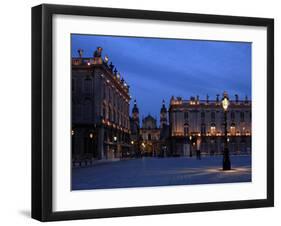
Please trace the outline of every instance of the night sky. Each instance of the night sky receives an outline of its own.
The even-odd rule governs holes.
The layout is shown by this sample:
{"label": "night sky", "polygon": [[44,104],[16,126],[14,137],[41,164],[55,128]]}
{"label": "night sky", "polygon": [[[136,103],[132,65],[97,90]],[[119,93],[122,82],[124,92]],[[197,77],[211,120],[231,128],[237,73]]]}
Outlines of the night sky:
{"label": "night sky", "polygon": [[160,39],[152,38],[136,38],[105,36],[84,35],[72,35],[72,57],[78,57],[77,49],[81,47],[84,51],[83,57],[92,57],[93,53],[97,46],[103,47],[103,56],[108,55],[109,59],[117,68],[121,75],[130,86],[130,95],[132,96],[131,107],[132,109],[133,99],[137,100],[141,118],[149,114],[156,117],[159,122],[159,113],[163,98],[166,102],[166,106],[168,107],[171,96],[180,96],[184,99],[199,95],[199,99],[206,99],[207,93],[211,99],[215,99],[217,94],[222,94],[225,89],[228,92],[231,99],[234,99],[234,94],[238,94],[240,99],[244,99],[246,94],[251,99],[251,43],[225,42],[193,40]]}

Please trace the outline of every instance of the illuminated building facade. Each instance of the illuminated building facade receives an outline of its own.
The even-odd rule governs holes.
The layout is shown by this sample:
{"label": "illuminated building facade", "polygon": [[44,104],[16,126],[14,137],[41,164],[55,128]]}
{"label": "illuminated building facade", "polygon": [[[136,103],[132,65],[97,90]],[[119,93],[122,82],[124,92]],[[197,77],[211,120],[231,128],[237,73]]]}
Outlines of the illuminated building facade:
{"label": "illuminated building facade", "polygon": [[157,156],[159,153],[160,145],[159,141],[160,139],[160,128],[157,127],[157,120],[153,117],[151,115],[147,115],[142,121],[142,126],[140,130],[141,142],[142,140],[141,144],[140,149],[141,147],[141,152],[142,156]]}
{"label": "illuminated building facade", "polygon": [[[170,129],[170,155],[192,155],[198,150],[204,154],[221,154],[224,146],[224,114],[219,96],[218,94],[215,100],[209,100],[208,95],[205,100],[199,100],[199,97],[191,97],[190,100],[184,100],[180,97],[176,98],[172,97],[170,101],[169,115]],[[238,95],[235,95],[235,99],[230,101],[229,107],[227,111],[227,127],[228,147],[231,154],[249,154],[251,151],[251,102],[247,97],[243,100],[239,100]]]}
{"label": "illuminated building facade", "polygon": [[132,115],[130,120],[131,126],[131,138],[132,150],[133,156],[139,157],[146,156],[163,156],[163,157],[167,155],[167,140],[169,136],[168,112],[163,99],[161,110],[160,108],[160,127],[157,126],[157,119],[150,115],[150,114],[142,119],[142,123],[140,126],[139,111],[136,100],[135,99],[134,104],[132,111]]}
{"label": "illuminated building facade", "polygon": [[111,62],[109,65],[109,60],[107,56],[102,59],[102,48],[98,47],[94,53],[93,58],[83,58],[83,50],[79,49],[78,52],[80,57],[76,58],[72,58],[72,144],[72,156],[73,160],[80,159],[108,159],[119,158],[129,152],[130,146],[130,131],[129,108],[130,98],[129,91],[129,87]]}

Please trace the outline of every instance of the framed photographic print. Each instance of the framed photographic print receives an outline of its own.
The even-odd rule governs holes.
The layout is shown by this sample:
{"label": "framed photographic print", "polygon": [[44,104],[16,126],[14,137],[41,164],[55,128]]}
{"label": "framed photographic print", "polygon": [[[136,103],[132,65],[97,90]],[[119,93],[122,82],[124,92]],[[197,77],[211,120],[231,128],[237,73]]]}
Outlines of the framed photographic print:
{"label": "framed photographic print", "polygon": [[47,221],[126,216],[263,207],[274,206],[274,23],[273,19],[166,12],[42,4],[32,8],[32,217],[41,221]]}

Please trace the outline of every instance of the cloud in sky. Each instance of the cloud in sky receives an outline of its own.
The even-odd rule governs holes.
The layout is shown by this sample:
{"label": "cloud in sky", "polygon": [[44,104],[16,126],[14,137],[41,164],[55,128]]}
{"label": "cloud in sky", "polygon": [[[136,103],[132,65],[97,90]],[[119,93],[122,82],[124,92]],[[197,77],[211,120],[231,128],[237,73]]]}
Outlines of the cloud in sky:
{"label": "cloud in sky", "polygon": [[167,106],[172,95],[182,97],[187,100],[192,96],[199,95],[200,99],[205,99],[208,93],[211,99],[215,99],[216,94],[222,94],[225,89],[233,99],[236,93],[242,99],[246,95],[251,99],[251,43],[213,41],[146,38],[139,38],[91,35],[72,35],[72,56],[78,56],[77,49],[81,47],[84,51],[84,57],[92,57],[97,46],[103,47],[103,55],[107,55],[130,86],[130,93],[133,99],[137,99],[140,111],[141,117],[150,113],[158,118],[162,100],[165,99]]}

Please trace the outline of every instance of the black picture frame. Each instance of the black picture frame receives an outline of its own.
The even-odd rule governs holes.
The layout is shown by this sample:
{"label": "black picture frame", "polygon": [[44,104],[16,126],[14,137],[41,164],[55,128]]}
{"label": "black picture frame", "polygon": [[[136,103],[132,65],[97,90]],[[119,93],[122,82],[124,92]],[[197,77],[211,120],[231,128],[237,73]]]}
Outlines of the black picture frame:
{"label": "black picture frame", "polygon": [[[198,14],[137,10],[75,6],[55,5],[43,4],[32,8],[32,218],[43,221],[71,220],[75,219],[98,218],[130,216],[187,212],[252,208],[274,206],[274,19],[260,18]],[[52,19],[54,14],[74,15],[139,19],[204,23],[219,24],[257,26],[267,27],[267,198],[255,200],[215,202],[188,204],[175,204],[155,206],[85,210],[79,210],[56,212],[52,210],[52,115],[52,100],[53,96],[52,91]]]}

